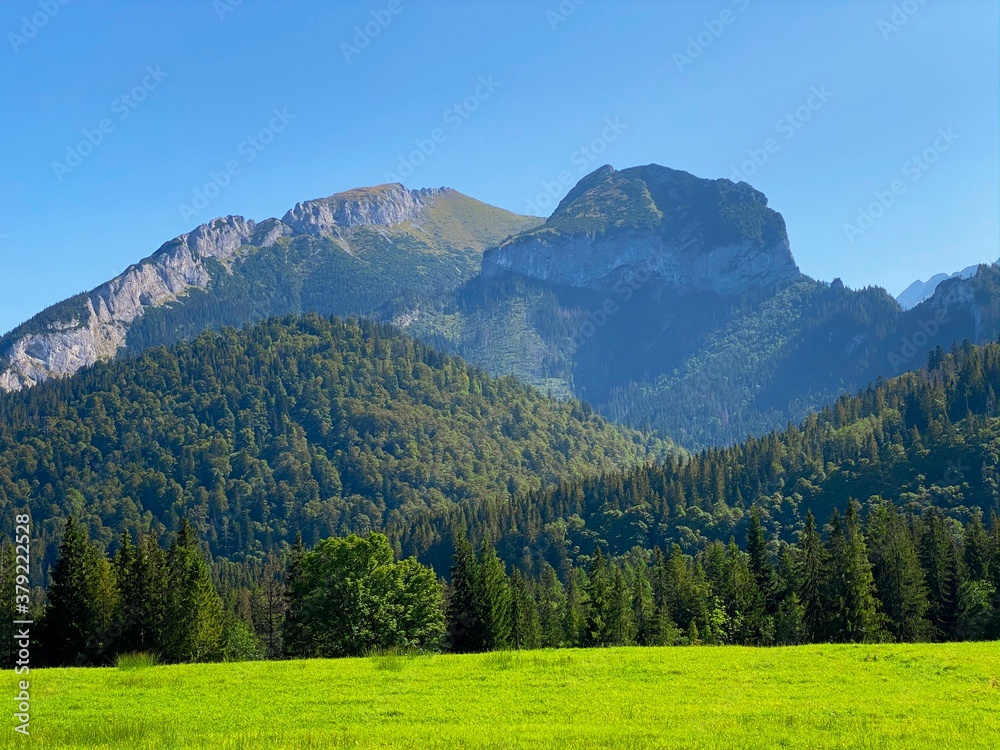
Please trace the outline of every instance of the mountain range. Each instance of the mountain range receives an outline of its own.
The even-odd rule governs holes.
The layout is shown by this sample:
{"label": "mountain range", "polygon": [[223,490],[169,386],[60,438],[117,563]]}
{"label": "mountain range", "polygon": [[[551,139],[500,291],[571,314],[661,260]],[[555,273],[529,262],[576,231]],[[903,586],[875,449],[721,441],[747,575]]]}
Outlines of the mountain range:
{"label": "mountain range", "polygon": [[917,280],[912,283],[902,292],[896,296],[896,300],[904,310],[910,309],[931,297],[939,284],[950,278],[969,278],[977,273],[979,265],[972,265],[951,274],[942,273],[936,274],[925,281]]}
{"label": "mountain range", "polygon": [[940,283],[930,297],[906,311],[882,288],[847,289],[837,278],[830,284],[804,276],[795,262],[783,219],[760,192],[743,182],[702,179],[682,171],[651,165],[619,170],[607,165],[581,179],[547,220],[513,214],[447,188],[409,190],[398,184],[358,189],[298,204],[280,218],[258,222],[235,215],[217,219],[173,240],[108,283],[49,308],[0,339],[0,389],[14,391],[69,374],[101,360],[195,337],[201,331],[302,311],[376,318],[497,375],[514,375],[555,397],[585,399],[614,421],[667,436],[690,448],[729,444],[779,428],[876,379],[921,367],[935,346],[994,341],[1000,328],[1000,273],[996,264]]}

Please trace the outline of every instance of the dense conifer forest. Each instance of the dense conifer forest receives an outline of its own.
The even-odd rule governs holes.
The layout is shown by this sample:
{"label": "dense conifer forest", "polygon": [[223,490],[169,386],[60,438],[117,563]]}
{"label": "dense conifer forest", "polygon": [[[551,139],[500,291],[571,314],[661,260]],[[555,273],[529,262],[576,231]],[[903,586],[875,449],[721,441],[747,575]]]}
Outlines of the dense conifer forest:
{"label": "dense conifer forest", "polygon": [[28,391],[0,396],[0,508],[9,513],[32,511],[35,559],[39,572],[55,562],[55,545],[67,516],[74,515],[104,547],[114,544],[123,529],[135,535],[152,532],[163,543],[186,517],[213,557],[261,563],[266,553],[287,547],[299,530],[310,547],[325,537],[385,529],[401,553],[423,553],[436,541],[426,519],[438,517],[450,506],[475,501],[508,503],[513,496],[555,481],[634,464],[668,452],[669,444],[610,424],[579,402],[557,402],[510,378],[493,379],[456,358],[437,353],[381,324],[309,316],[271,320],[242,329],[206,334],[170,349],[154,348],[137,357],[100,364],[72,378],[48,382]]}
{"label": "dense conifer forest", "polygon": [[[574,436],[598,437],[629,461],[658,446],[613,429],[578,404],[552,402],[507,379],[494,380],[378,326],[305,316],[202,337],[170,352],[159,349],[3,400],[6,502],[40,491],[57,496],[51,476],[85,479],[96,499],[121,500],[122,479],[148,455],[181,472],[180,497],[203,497],[204,503],[173,503],[163,521],[147,508],[130,516],[128,503],[110,502],[101,517],[79,489],[66,504],[32,505],[37,520],[61,542],[44,597],[36,587],[34,608],[45,653],[57,663],[105,663],[120,652],[151,651],[166,661],[353,655],[387,649],[474,651],[533,647],[723,643],[764,645],[812,642],[984,639],[1000,637],[1000,527],[998,511],[1000,343],[932,351],[926,367],[843,398],[798,426],[734,446],[584,477],[589,454],[574,463]],[[448,502],[387,504],[364,525],[311,525],[312,538],[289,540],[251,516],[249,543],[227,555],[221,529],[253,472],[272,468],[284,488],[285,508],[261,494],[260,518],[281,520],[305,484],[316,492],[321,474],[290,474],[286,449],[297,436],[313,463],[326,454],[303,436],[357,433],[358,465],[379,467],[397,483],[359,484],[344,509],[385,487],[398,487],[444,446],[456,422],[475,440],[469,458],[486,448],[527,461],[534,449],[546,465],[581,476],[558,480],[516,460],[506,474],[423,474],[422,494],[435,487]],[[386,446],[406,412],[427,451],[401,467]],[[276,444],[254,441],[254,397],[275,429]],[[113,414],[130,409],[145,438],[114,433]],[[4,546],[0,574],[13,577],[13,549]],[[317,408],[319,396],[340,388],[340,394]],[[535,414],[533,429],[510,436]],[[276,385],[273,396],[258,385],[263,379]],[[337,477],[365,478],[339,468]],[[377,395],[386,411],[372,414]],[[469,419],[473,406],[486,422]]]}

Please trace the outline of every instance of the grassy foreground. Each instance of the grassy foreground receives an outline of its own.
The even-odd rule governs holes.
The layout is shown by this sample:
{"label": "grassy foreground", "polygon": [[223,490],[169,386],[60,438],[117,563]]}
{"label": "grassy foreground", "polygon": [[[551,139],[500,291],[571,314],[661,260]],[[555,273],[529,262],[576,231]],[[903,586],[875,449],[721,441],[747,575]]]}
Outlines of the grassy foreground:
{"label": "grassy foreground", "polygon": [[[74,748],[572,748],[996,748],[1000,739],[1000,643],[929,645],[821,646],[761,649],[729,647],[540,651],[461,656],[386,656],[363,659],[168,666],[126,671],[117,669],[38,670],[32,673],[32,716],[30,741],[7,729],[0,747]],[[14,676],[8,672],[5,689],[14,696]]]}

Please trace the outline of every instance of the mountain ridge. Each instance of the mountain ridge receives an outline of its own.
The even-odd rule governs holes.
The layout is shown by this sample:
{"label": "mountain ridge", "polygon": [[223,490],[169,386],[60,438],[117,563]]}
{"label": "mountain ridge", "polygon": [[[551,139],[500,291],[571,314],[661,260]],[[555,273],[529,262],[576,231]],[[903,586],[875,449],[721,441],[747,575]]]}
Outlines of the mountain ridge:
{"label": "mountain ridge", "polygon": [[[235,263],[242,257],[262,249],[272,248],[296,236],[308,236],[331,244],[321,248],[330,252],[338,249],[356,257],[360,254],[353,244],[357,234],[367,228],[394,229],[406,224],[431,251],[452,250],[452,245],[466,245],[475,252],[509,231],[531,225],[535,220],[483,204],[450,188],[408,189],[398,183],[355,189],[297,204],[281,220],[273,218],[258,223],[242,216],[219,217],[165,243],[148,257],[134,264],[122,273],[90,291],[56,304],[0,338],[0,390],[15,391],[49,378],[69,375],[97,361],[112,357],[126,345],[129,330],[148,311],[185,298],[193,291],[207,290],[221,273],[232,274]],[[415,225],[444,203],[473,202],[502,227],[494,232],[469,222],[468,232],[445,226],[440,233],[446,237],[433,237],[426,227]],[[465,231],[461,216],[452,222]],[[454,242],[446,236],[450,233],[458,235]]]}

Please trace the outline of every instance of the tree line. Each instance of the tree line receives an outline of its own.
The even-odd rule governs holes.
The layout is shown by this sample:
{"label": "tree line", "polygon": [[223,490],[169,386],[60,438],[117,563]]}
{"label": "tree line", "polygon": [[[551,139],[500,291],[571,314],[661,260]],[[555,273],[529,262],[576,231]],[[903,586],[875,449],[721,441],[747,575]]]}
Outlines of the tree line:
{"label": "tree line", "polygon": [[[39,658],[52,665],[103,665],[123,653],[150,652],[167,662],[356,656],[393,649],[464,652],[537,648],[727,644],[765,646],[828,642],[897,642],[1000,639],[1000,523],[994,515],[988,529],[978,512],[963,526],[932,509],[917,517],[886,501],[874,502],[863,520],[861,503],[852,501],[820,530],[810,512],[794,544],[767,538],[758,515],[751,515],[743,545],[713,541],[689,555],[678,544],[650,549],[636,547],[617,557],[598,549],[583,563],[559,570],[529,550],[519,562],[509,566],[486,539],[475,548],[462,529],[456,531],[449,582],[412,557],[400,560],[383,534],[326,539],[308,550],[300,539],[251,586],[212,571],[189,524],[184,523],[166,550],[147,534],[134,541],[126,531],[110,559],[89,539],[83,527],[68,518],[37,631]],[[9,575],[8,549],[3,550],[0,574]]]}

